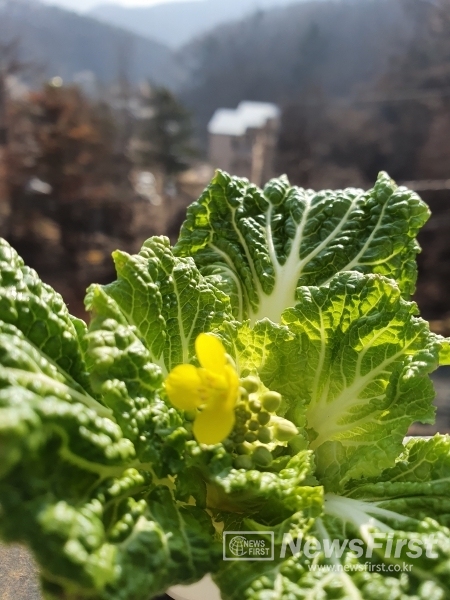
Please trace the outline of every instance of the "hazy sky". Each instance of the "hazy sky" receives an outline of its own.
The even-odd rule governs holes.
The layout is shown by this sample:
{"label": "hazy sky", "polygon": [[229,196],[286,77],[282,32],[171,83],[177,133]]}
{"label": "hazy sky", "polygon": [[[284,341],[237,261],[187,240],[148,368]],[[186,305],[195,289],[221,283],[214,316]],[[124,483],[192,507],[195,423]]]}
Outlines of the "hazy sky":
{"label": "hazy sky", "polygon": [[99,4],[120,4],[126,6],[148,6],[154,4],[159,4],[176,1],[181,1],[179,0],[43,0],[48,4],[58,5],[64,8],[79,11],[85,11],[90,9]]}

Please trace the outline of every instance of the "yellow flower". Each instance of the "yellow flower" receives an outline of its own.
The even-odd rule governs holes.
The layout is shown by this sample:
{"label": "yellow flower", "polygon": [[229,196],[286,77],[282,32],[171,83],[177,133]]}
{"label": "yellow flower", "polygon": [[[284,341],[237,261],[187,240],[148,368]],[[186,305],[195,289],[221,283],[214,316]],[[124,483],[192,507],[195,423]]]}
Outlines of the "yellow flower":
{"label": "yellow flower", "polygon": [[175,367],[169,374],[166,380],[166,392],[172,404],[178,409],[197,412],[193,428],[193,432],[198,442],[210,445],[220,443],[229,435],[233,428],[235,421],[234,409],[238,395],[239,381],[236,371],[228,362],[224,346],[219,339],[209,334],[201,334],[196,338],[195,349],[201,368],[186,364]]}

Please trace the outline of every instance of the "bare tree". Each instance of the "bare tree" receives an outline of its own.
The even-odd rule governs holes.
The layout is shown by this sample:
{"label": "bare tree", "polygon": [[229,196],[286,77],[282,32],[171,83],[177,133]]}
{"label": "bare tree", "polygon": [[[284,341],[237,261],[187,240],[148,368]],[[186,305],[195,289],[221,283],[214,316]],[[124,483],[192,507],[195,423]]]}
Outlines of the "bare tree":
{"label": "bare tree", "polygon": [[24,62],[20,59],[20,49],[21,45],[19,37],[15,37],[10,40],[5,42],[0,42],[0,146],[6,146],[7,142],[7,83],[8,77],[22,73],[30,69],[31,64]]}
{"label": "bare tree", "polygon": [[14,37],[6,41],[0,41],[0,226],[2,226],[9,212],[8,173],[7,167],[8,163],[7,155],[8,135],[8,78],[29,71],[32,66],[31,63],[23,62],[20,58],[21,41],[19,37]]}

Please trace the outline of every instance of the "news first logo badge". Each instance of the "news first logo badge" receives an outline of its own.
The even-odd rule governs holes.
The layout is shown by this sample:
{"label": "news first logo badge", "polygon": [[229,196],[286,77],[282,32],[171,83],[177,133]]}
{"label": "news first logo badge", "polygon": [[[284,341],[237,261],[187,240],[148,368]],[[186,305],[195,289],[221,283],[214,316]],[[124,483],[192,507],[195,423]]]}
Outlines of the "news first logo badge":
{"label": "news first logo badge", "polygon": [[223,561],[274,561],[274,532],[260,531],[226,531],[223,535]]}

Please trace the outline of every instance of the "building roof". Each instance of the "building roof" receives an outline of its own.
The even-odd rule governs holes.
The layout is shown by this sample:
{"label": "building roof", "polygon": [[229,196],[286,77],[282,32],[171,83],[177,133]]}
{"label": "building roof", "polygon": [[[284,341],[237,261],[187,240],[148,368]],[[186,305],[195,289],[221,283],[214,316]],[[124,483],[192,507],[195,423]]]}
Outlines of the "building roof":
{"label": "building roof", "polygon": [[208,130],[210,134],[216,134],[238,136],[244,135],[247,129],[263,127],[269,119],[278,119],[280,115],[280,110],[275,104],[259,102],[242,101],[236,109],[217,109],[208,125]]}

